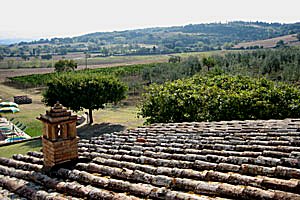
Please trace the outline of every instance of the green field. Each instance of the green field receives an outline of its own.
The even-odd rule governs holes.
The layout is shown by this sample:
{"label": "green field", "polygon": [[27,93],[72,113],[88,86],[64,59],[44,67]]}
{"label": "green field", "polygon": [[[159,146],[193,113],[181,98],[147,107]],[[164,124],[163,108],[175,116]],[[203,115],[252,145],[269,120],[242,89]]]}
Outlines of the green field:
{"label": "green field", "polygon": [[28,134],[33,137],[41,135],[42,124],[37,120],[36,119],[40,114],[45,112],[46,107],[44,105],[41,101],[41,96],[39,92],[33,89],[29,90],[22,90],[10,87],[7,86],[2,83],[0,83],[0,90],[1,98],[4,100],[12,101],[13,99],[12,97],[16,95],[26,95],[30,96],[33,100],[33,104],[27,104],[19,105],[20,111],[20,112],[13,114],[2,114],[2,116],[7,117],[5,118],[10,119],[14,118],[13,122],[15,123],[18,122],[23,124],[27,127],[25,131]]}
{"label": "green field", "polygon": [[40,151],[42,147],[42,145],[41,140],[32,140],[34,141],[25,142],[12,145],[1,147],[0,148],[0,157],[10,157],[14,154],[25,154],[29,151]]}
{"label": "green field", "polygon": [[[89,138],[93,136],[97,136],[106,132],[123,131],[121,130],[135,128],[139,126],[143,125],[145,119],[137,117],[137,108],[134,106],[129,106],[127,107],[111,107],[103,110],[99,110],[94,112],[94,121],[95,121],[93,125],[86,125],[78,129],[78,135],[82,138]],[[29,151],[40,151],[41,147],[41,139],[36,141],[32,141],[6,146],[0,147],[0,157],[10,157],[14,154],[25,154]],[[42,123],[34,118],[38,115],[37,111],[26,115],[21,113],[13,115],[14,117],[28,126],[28,130],[27,128],[26,131],[29,135],[34,136],[41,135],[42,127]],[[45,108],[40,110],[43,114],[45,112]]]}

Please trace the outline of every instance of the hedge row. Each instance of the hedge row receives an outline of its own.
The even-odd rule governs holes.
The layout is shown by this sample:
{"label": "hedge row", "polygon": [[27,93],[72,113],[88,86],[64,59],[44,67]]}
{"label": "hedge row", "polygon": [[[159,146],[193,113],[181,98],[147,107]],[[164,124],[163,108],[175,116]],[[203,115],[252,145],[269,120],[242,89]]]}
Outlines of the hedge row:
{"label": "hedge row", "polygon": [[142,103],[140,107],[140,115],[146,118],[148,123],[163,122],[203,121],[235,120],[258,119],[279,119],[300,117],[300,92],[297,87],[284,83],[271,81],[264,78],[258,79],[242,76],[231,76],[225,75],[200,77],[202,76],[198,75],[191,78],[179,80],[172,82],[167,82],[162,85],[154,84],[148,87]]}

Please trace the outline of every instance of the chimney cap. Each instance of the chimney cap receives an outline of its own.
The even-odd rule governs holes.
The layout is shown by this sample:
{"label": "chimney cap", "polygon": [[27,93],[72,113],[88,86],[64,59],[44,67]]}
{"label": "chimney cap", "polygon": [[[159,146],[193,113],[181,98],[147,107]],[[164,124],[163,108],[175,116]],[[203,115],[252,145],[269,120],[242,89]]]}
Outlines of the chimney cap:
{"label": "chimney cap", "polygon": [[58,101],[54,104],[53,108],[56,109],[62,109],[63,108],[62,104],[58,103],[60,102]]}
{"label": "chimney cap", "polygon": [[38,120],[45,121],[51,123],[58,123],[73,120],[71,121],[75,121],[77,120],[77,116],[76,115],[72,115],[71,111],[67,110],[63,105],[58,102],[52,107],[51,107],[49,111],[46,111],[46,114],[41,114],[39,118],[37,118]]}

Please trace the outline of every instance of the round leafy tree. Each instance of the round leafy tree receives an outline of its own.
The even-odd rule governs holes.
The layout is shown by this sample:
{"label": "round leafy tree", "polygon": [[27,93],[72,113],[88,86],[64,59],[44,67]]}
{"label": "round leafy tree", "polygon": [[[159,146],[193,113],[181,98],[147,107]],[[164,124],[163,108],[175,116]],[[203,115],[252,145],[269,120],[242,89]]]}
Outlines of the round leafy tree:
{"label": "round leafy tree", "polygon": [[271,81],[264,78],[260,79],[256,79],[248,77],[222,75],[211,77],[202,77],[198,75],[191,78],[179,80],[172,82],[168,82],[162,85],[152,84],[144,95],[143,101],[140,107],[140,115],[146,118],[148,123],[163,122],[203,121],[235,120],[258,119],[278,119],[300,117],[300,93],[297,87],[284,83]]}
{"label": "round leafy tree", "polygon": [[60,60],[56,62],[54,66],[55,67],[55,71],[58,72],[74,71],[77,67],[77,63],[72,60]]}
{"label": "round leafy tree", "polygon": [[125,94],[127,90],[127,86],[114,77],[108,76],[104,76],[89,74],[81,74],[70,73],[62,75],[56,77],[46,85],[49,86],[43,94],[43,101],[46,105],[51,106],[58,101],[67,107],[75,111],[78,111],[84,109],[88,109],[89,113],[89,121],[91,125],[93,122],[92,110],[104,108],[105,103],[114,103],[119,101],[125,98]]}

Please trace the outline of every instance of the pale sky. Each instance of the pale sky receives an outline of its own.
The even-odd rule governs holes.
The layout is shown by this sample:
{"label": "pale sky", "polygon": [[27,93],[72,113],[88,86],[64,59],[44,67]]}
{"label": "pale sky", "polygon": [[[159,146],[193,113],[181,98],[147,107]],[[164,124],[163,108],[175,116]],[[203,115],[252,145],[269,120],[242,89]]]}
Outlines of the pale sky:
{"label": "pale sky", "polygon": [[0,38],[44,38],[73,36],[95,32],[125,30],[138,28],[155,27],[193,24],[215,22],[223,22],[239,20],[248,21],[259,21],[289,23],[300,22],[300,0],[0,0]]}

